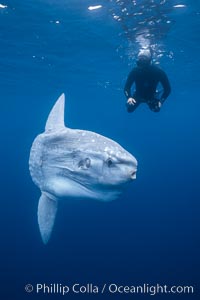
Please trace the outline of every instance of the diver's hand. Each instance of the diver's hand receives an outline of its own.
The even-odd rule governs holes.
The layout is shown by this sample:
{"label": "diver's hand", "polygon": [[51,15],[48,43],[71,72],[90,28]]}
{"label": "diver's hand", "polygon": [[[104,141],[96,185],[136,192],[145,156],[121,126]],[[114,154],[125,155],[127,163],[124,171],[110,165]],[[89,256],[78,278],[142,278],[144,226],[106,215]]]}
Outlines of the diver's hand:
{"label": "diver's hand", "polygon": [[129,99],[128,97],[127,103],[128,105],[132,105],[136,104],[136,100],[134,98],[130,97]]}
{"label": "diver's hand", "polygon": [[159,100],[157,106],[158,104],[158,108],[161,108],[162,104]]}

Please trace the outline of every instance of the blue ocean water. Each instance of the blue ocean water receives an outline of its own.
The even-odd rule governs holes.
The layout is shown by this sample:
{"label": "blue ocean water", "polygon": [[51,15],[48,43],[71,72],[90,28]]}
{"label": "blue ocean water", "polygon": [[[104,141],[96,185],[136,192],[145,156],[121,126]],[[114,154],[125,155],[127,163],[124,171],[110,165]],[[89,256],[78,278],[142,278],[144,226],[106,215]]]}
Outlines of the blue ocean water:
{"label": "blue ocean water", "polygon": [[[2,132],[1,155],[2,160],[1,191],[1,299],[34,299],[87,298],[137,299],[150,298],[150,294],[93,294],[84,293],[63,295],[58,294],[26,293],[24,286],[31,283],[34,287],[38,283],[72,285],[73,283],[98,285],[114,283],[121,285],[194,285],[194,294],[156,295],[157,299],[199,299],[199,230],[200,196],[199,177],[200,161],[199,157],[200,149],[199,95],[200,7],[199,1],[165,1],[71,0],[3,1],[0,5],[0,48],[1,128]],[[50,242],[45,247],[42,243],[37,223],[37,206],[40,192],[31,180],[28,167],[28,162],[31,145],[36,135],[43,131],[48,114],[55,101],[63,91],[66,95],[66,111],[65,122],[69,127],[91,130],[114,139],[135,156],[138,161],[137,179],[131,184],[119,199],[108,203],[89,201],[78,202],[67,201],[60,204],[55,226]],[[152,47],[154,54],[154,62],[159,64],[168,74],[173,90],[159,114],[152,113],[147,106],[142,105],[132,114],[127,114],[123,89],[127,75],[135,63],[135,56],[139,48],[148,45]],[[88,10],[92,5],[102,5],[100,9]]]}

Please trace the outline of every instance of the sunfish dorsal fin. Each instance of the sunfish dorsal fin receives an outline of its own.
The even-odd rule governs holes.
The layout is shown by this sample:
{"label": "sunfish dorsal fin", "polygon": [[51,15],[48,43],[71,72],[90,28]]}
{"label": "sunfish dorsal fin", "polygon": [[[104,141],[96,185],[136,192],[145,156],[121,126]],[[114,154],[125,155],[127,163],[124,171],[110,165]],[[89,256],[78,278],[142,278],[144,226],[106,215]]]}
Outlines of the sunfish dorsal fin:
{"label": "sunfish dorsal fin", "polygon": [[65,127],[64,120],[64,111],[65,101],[65,97],[64,92],[58,99],[52,109],[48,117],[45,128],[45,131],[54,131],[62,129]]}
{"label": "sunfish dorsal fin", "polygon": [[56,215],[57,211],[57,201],[56,199],[54,200],[50,198],[44,193],[43,192],[39,200],[38,209],[38,222],[41,235],[44,244],[48,244],[47,243],[51,235],[52,230],[53,228]]}

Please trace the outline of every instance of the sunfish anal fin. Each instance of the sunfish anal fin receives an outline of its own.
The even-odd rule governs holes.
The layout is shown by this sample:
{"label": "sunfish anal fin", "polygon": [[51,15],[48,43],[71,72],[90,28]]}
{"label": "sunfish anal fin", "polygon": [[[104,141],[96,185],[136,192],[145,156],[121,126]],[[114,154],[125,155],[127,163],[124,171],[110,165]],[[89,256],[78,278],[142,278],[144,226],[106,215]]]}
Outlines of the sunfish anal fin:
{"label": "sunfish anal fin", "polygon": [[48,117],[45,128],[45,132],[50,131],[54,131],[62,129],[65,127],[64,120],[64,111],[65,101],[65,97],[64,92],[58,99],[52,109]]}
{"label": "sunfish anal fin", "polygon": [[57,211],[57,201],[56,199],[54,200],[48,197],[46,194],[42,193],[42,194],[39,200],[38,209],[38,222],[41,235],[44,244],[48,244],[47,243],[51,235],[52,230],[53,228],[56,215]]}

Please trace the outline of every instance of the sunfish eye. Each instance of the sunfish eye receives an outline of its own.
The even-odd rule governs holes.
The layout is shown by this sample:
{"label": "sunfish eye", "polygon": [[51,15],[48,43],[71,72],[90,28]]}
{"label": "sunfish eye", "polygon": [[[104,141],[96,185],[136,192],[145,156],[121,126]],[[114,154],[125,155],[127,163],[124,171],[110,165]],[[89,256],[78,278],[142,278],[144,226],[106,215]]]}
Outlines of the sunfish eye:
{"label": "sunfish eye", "polygon": [[80,160],[78,164],[78,167],[82,169],[88,169],[89,168],[91,164],[91,160],[89,158],[85,158],[85,159]]}
{"label": "sunfish eye", "polygon": [[113,162],[111,158],[108,158],[106,161],[107,166],[110,167],[113,165]]}

